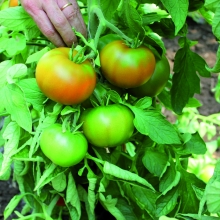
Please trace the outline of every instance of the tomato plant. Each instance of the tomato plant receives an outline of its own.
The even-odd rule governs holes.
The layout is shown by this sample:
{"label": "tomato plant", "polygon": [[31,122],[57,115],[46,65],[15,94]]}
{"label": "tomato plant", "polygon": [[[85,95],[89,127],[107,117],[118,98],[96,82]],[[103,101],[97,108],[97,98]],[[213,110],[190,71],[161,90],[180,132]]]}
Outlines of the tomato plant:
{"label": "tomato plant", "polygon": [[153,74],[149,80],[145,83],[139,87],[138,87],[131,89],[128,90],[130,94],[131,94],[137,97],[141,97],[148,96],[153,97],[159,94],[163,89],[168,81],[170,74],[170,65],[166,57],[164,55],[161,59],[156,62],[156,66]]}
{"label": "tomato plant", "polygon": [[144,46],[141,46],[137,48],[131,48],[125,44],[122,40],[118,40],[109,43],[101,50],[100,55],[101,69],[102,73],[108,81],[114,85],[124,88],[130,88],[137,87],[143,84],[149,80],[155,68],[155,59],[154,55],[151,50]]}
{"label": "tomato plant", "polygon": [[116,104],[105,106],[101,106],[94,108],[85,110],[81,117],[81,122],[83,122],[82,129],[84,134],[90,143],[98,147],[115,147],[126,142],[132,136],[134,129],[133,121],[134,117],[133,113],[130,111],[128,107],[122,105]]}
{"label": "tomato plant", "polygon": [[58,165],[63,167],[67,167],[75,165],[81,161],[85,157],[87,150],[88,146],[87,141],[83,134],[79,133],[72,133],[69,131],[64,131],[61,124],[54,124],[50,126],[43,130],[40,140],[40,146],[43,153],[54,163]]}
{"label": "tomato plant", "polygon": [[72,61],[69,58],[70,48],[55,48],[46,53],[39,61],[36,68],[36,79],[39,86],[42,91],[46,96],[54,101],[67,105],[77,104],[82,102],[88,98],[92,93],[95,87],[96,83],[96,74],[92,65],[89,60],[84,61],[84,62],[79,64]]}
{"label": "tomato plant", "polygon": [[[120,220],[129,219],[135,220],[174,219],[220,219],[220,199],[216,193],[219,185],[220,163],[217,162],[213,178],[206,184],[199,175],[204,162],[216,164],[210,154],[219,146],[214,139],[218,136],[218,129],[213,130],[214,125],[219,125],[219,112],[210,117],[201,116],[197,110],[201,103],[194,95],[200,92],[200,80],[220,72],[220,52],[216,50],[216,64],[209,68],[204,57],[197,53],[196,40],[189,29],[187,16],[202,16],[197,19],[209,23],[211,27],[208,33],[213,36],[214,40],[208,41],[210,46],[216,39],[220,39],[219,18],[220,9],[218,1],[210,0],[203,1],[175,0],[134,0],[130,1],[114,0],[108,1],[83,0],[77,1],[88,31],[87,38],[73,28],[78,40],[71,48],[64,47],[56,48],[40,31],[32,17],[24,10],[23,6],[6,8],[0,11],[0,95],[1,99],[0,114],[0,166],[0,181],[8,181],[12,176],[20,192],[13,197],[4,210],[4,219],[10,219],[13,212],[20,219],[54,219],[61,220],[67,218],[73,220],[86,219],[90,220],[107,218]],[[167,40],[178,44],[175,50],[166,44]],[[166,117],[166,110],[175,117]],[[190,172],[190,167],[196,167],[196,172]],[[22,210],[16,208],[21,200]],[[170,66],[164,54],[168,55]],[[170,59],[170,49],[174,58]],[[196,114],[191,111],[196,108]],[[199,161],[199,166],[193,161]]]}

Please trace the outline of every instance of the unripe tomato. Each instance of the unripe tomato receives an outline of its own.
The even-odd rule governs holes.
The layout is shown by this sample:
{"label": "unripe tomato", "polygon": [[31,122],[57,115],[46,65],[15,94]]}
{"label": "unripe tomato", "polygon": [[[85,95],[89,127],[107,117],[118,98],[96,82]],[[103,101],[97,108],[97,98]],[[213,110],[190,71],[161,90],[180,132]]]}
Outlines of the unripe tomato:
{"label": "unripe tomato", "polygon": [[[82,102],[88,98],[92,93],[95,87],[96,83],[96,74],[94,69],[92,65],[89,60],[87,60],[80,64],[75,63],[69,59],[70,48],[61,47],[63,48],[56,48],[49,51],[45,54],[42,57],[39,61],[36,68],[36,79],[39,87],[44,94],[50,99],[59,103],[67,105],[78,104]],[[74,55],[78,52],[74,51]]]}
{"label": "unripe tomato", "polygon": [[100,55],[101,71],[105,78],[112,84],[122,88],[132,88],[137,87],[143,84],[149,80],[154,71],[156,62],[155,57],[151,50],[144,46],[141,46],[137,48],[131,48],[126,45],[122,40],[116,40],[108,44],[101,50]]}
{"label": "unripe tomato", "polygon": [[62,126],[61,124],[53,124],[45,129],[42,133],[40,139],[40,147],[45,156],[49,158],[53,163],[58,165],[62,167],[69,167],[79,163],[85,156],[87,152],[88,147],[88,143],[85,137],[82,133],[72,133],[69,131],[63,131]]}
{"label": "unripe tomato", "polygon": [[99,106],[92,109],[88,109],[83,112],[79,121],[83,122],[82,129],[85,136],[89,142],[95,146],[100,147],[115,147],[126,142],[132,135],[134,130],[134,123],[133,125],[134,116],[130,109],[124,105],[116,104],[105,106]]}
{"label": "unripe tomato", "polygon": [[166,84],[169,78],[170,74],[170,66],[168,61],[166,57],[162,55],[162,59],[157,61],[156,63],[156,67],[153,74],[149,80],[144,84],[139,87],[131,89],[128,90],[128,92],[134,96],[141,98],[141,97],[148,96],[153,97],[158,95],[162,91]]}

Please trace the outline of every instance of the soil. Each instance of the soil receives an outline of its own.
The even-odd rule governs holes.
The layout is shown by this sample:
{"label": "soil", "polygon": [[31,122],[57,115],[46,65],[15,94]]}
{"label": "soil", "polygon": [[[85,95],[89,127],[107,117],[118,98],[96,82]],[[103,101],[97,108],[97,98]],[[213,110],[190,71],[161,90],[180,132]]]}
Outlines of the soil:
{"label": "soil", "polygon": [[[214,66],[216,59],[216,52],[218,47],[218,43],[212,33],[211,27],[207,24],[203,23],[195,23],[192,19],[188,19],[187,21],[189,28],[188,38],[199,42],[191,49],[204,58],[207,63],[210,67]],[[220,111],[220,104],[216,102],[213,91],[212,91],[216,84],[217,80],[217,74],[212,74],[212,78],[201,78],[201,93],[194,96],[201,101],[203,105],[197,110],[203,115],[209,115]],[[13,196],[19,193],[16,183],[11,179],[7,181],[0,181],[0,220],[3,220],[3,212],[6,206]],[[173,63],[175,54],[179,48],[178,43],[178,39],[164,39],[165,45],[167,49],[167,56],[169,60],[171,67],[173,67]],[[175,116],[169,112],[163,112],[169,120],[175,120]]]}

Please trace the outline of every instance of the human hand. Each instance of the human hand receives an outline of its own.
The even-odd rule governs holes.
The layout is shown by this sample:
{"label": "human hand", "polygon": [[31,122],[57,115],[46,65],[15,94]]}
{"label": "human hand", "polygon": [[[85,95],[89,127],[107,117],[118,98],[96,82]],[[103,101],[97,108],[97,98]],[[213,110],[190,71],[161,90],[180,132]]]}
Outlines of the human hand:
{"label": "human hand", "polygon": [[[81,32],[85,37],[87,32],[86,27],[84,22],[78,5],[76,0],[20,0],[22,5],[27,12],[34,20],[43,34],[55,45],[58,47],[65,46],[71,46],[73,42],[77,43],[77,38],[71,28],[74,27],[76,31]],[[69,2],[72,5],[68,5]]]}

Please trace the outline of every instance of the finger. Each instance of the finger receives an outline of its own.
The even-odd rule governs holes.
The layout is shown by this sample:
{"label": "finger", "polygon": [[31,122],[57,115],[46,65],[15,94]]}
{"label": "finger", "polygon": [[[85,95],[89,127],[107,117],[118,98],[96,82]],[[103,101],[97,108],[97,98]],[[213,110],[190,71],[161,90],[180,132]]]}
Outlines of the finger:
{"label": "finger", "polygon": [[[65,16],[69,22],[71,26],[75,28],[75,30],[81,33],[82,33],[86,38],[87,34],[86,26],[81,13],[80,10],[80,9],[76,1],[74,0],[68,0],[70,1],[68,2],[73,4],[69,6],[64,8],[62,11]],[[58,1],[58,5],[62,8],[60,1]]]}
{"label": "finger", "polygon": [[43,35],[47,37],[54,45],[59,46],[63,46],[65,45],[62,39],[52,24],[46,13],[42,10],[42,6],[37,4],[37,3],[30,0],[31,1],[21,1],[22,4],[25,9],[28,13],[33,19],[39,28]]}
{"label": "finger", "polygon": [[[75,35],[72,30],[71,26],[69,22],[62,11],[60,10],[60,6],[56,4],[53,3],[55,3],[53,0],[51,4],[48,3],[51,1],[48,1],[46,5],[45,3],[43,6],[44,11],[45,11],[54,27],[60,35],[64,42],[67,46],[71,46],[73,42],[77,42],[77,39]],[[62,4],[62,8],[67,2],[66,0],[61,0],[59,1],[60,3],[58,4]]]}

